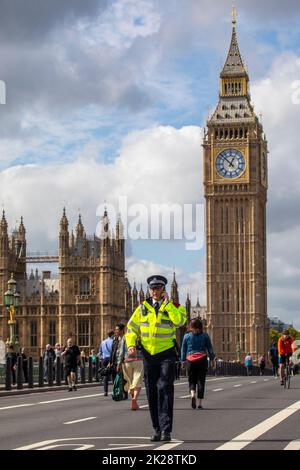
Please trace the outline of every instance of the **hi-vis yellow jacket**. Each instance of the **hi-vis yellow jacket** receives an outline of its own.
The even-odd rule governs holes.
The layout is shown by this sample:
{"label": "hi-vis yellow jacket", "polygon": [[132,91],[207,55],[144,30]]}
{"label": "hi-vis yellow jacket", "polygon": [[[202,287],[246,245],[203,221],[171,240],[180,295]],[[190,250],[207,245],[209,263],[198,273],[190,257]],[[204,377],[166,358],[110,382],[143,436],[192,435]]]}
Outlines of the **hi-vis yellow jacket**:
{"label": "hi-vis yellow jacket", "polygon": [[166,305],[163,301],[157,314],[150,302],[144,301],[141,305],[136,308],[127,325],[127,332],[125,336],[127,347],[136,346],[136,341],[139,337],[143,347],[151,356],[169,349],[174,346],[174,340],[176,336],[176,328],[184,325],[187,319],[186,310],[183,306],[175,306],[171,300]]}

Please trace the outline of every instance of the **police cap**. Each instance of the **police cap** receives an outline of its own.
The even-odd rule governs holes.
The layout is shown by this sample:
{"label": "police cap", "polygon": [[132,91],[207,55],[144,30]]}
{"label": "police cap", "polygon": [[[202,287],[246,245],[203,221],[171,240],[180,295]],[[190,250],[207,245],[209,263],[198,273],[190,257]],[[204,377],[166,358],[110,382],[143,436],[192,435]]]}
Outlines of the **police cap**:
{"label": "police cap", "polygon": [[161,286],[165,287],[168,281],[167,280],[164,276],[158,275],[155,275],[148,277],[147,282],[149,287],[151,288],[155,286]]}

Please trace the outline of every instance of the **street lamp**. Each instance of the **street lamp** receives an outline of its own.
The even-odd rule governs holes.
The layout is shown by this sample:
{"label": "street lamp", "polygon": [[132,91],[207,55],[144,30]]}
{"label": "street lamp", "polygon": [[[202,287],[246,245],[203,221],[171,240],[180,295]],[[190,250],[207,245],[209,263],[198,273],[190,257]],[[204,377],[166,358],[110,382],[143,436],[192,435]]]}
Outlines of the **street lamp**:
{"label": "street lamp", "polygon": [[4,304],[8,312],[10,317],[8,321],[10,336],[6,343],[8,347],[8,345],[13,346],[14,349],[19,346],[19,344],[16,338],[16,325],[15,314],[20,302],[20,294],[16,290],[17,282],[13,279],[13,272],[9,281],[8,282],[8,289],[4,295]]}

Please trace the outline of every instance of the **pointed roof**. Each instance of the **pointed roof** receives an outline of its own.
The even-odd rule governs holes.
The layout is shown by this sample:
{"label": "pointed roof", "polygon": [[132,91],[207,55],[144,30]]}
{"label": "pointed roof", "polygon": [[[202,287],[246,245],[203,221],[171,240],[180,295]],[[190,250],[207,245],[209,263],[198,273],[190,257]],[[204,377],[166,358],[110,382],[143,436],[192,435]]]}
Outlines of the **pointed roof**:
{"label": "pointed roof", "polygon": [[26,231],[23,221],[23,216],[21,216],[21,219],[18,231],[19,233],[19,235],[24,236],[25,236]]}
{"label": "pointed roof", "polygon": [[2,234],[3,232],[7,233],[7,230],[8,226],[5,216],[5,212],[3,209],[1,222],[0,225],[1,230]]}
{"label": "pointed roof", "polygon": [[64,206],[63,210],[63,214],[60,222],[61,231],[63,230],[67,231],[68,229],[68,220],[66,216],[66,210]]}
{"label": "pointed roof", "polygon": [[174,270],[173,276],[173,280],[171,286],[171,296],[172,300],[173,300],[178,302],[179,300],[178,285],[176,279],[175,271]]}
{"label": "pointed roof", "polygon": [[221,73],[221,78],[227,77],[238,76],[249,76],[244,65],[239,48],[236,30],[236,14],[233,14],[232,25],[232,35],[231,42],[227,58],[225,64]]}
{"label": "pointed roof", "polygon": [[76,228],[76,232],[77,236],[80,235],[84,236],[84,227],[82,223],[81,214],[79,214],[78,221]]}

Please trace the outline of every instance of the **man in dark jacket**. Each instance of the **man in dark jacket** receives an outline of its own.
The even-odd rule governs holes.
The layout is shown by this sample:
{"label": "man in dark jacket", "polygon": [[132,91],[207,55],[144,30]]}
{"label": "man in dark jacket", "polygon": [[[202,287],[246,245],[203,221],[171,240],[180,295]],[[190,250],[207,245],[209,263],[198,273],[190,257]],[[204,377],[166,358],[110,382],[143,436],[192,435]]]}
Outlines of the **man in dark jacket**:
{"label": "man in dark jacket", "polygon": [[14,351],[14,349],[12,345],[11,344],[8,348],[8,351],[5,356],[7,361],[8,357],[10,359],[10,363],[12,378],[12,382],[14,386],[16,383],[16,377],[17,359],[17,355]]}

